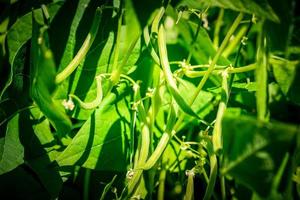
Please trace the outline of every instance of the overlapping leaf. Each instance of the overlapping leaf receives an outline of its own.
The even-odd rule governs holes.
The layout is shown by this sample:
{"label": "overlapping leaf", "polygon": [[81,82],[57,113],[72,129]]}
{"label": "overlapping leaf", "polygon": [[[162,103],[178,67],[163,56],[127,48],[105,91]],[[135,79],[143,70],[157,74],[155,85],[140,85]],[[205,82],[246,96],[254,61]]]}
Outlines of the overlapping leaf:
{"label": "overlapping leaf", "polygon": [[126,140],[128,139],[130,114],[127,106],[123,98],[124,93],[126,88],[124,84],[118,87],[117,93],[112,93],[108,96],[104,98],[103,102],[100,104],[99,109],[95,110],[94,112],[81,128],[75,137],[69,145],[56,160],[60,166],[68,166],[79,165],[90,169],[103,170],[122,171],[126,170],[126,158],[128,149]]}
{"label": "overlapping leaf", "polygon": [[[224,147],[224,163],[221,170],[225,175],[229,175],[239,182],[252,189],[260,195],[265,197],[270,194],[274,178],[285,155],[288,154],[292,158],[300,143],[299,136],[299,130],[295,126],[284,124],[278,122],[266,123],[256,120],[255,118],[244,115],[239,115],[239,112],[233,113],[228,112],[224,117],[222,127]],[[280,177],[279,180],[284,181],[286,186],[288,186],[289,177],[291,176],[291,166],[289,165],[284,169],[285,173],[285,177]]]}
{"label": "overlapping leaf", "polygon": [[[28,13],[18,19],[12,27],[8,30],[7,37],[7,42],[9,59],[10,67],[10,73],[7,81],[4,87],[5,88],[0,88],[0,100],[3,94],[12,82],[15,65],[16,56],[26,42],[31,38],[32,34],[32,14]],[[51,21],[53,18],[56,14],[61,6],[61,2],[56,2],[58,3],[53,3],[47,6]],[[43,11],[40,9],[36,9],[35,12],[41,13]]]}

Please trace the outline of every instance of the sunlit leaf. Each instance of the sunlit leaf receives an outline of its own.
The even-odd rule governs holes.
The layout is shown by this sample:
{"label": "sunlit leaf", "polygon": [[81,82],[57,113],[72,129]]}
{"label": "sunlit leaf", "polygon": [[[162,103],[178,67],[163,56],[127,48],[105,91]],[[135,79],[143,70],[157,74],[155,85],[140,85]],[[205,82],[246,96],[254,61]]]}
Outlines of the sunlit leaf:
{"label": "sunlit leaf", "polygon": [[97,110],[92,114],[79,131],[71,143],[56,160],[60,166],[66,166],[79,165],[87,168],[101,170],[105,170],[122,171],[126,170],[127,152],[128,148],[127,143],[129,132],[129,112],[124,101],[120,99],[119,95],[123,96],[124,88],[124,84],[118,88],[118,94],[113,93],[106,97],[104,99]]}

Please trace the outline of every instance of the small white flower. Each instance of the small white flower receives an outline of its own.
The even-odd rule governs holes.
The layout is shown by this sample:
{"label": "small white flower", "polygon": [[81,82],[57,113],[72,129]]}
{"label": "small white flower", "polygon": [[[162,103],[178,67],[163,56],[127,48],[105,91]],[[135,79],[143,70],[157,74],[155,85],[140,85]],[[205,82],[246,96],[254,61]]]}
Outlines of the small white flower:
{"label": "small white flower", "polygon": [[185,171],[186,176],[195,176],[195,173],[193,169],[191,170],[186,170],[186,173]]}
{"label": "small white flower", "polygon": [[126,174],[127,179],[129,179],[129,180],[133,178],[134,174],[135,173],[133,169],[129,169]]}
{"label": "small white flower", "polygon": [[133,91],[136,92],[138,91],[140,87],[139,84],[134,84],[133,87]]}
{"label": "small white flower", "polygon": [[148,97],[152,97],[154,93],[155,89],[153,88],[148,88],[147,91],[146,96]]}
{"label": "small white flower", "polygon": [[241,41],[242,45],[246,45],[247,43],[248,37],[244,36],[243,37]]}
{"label": "small white flower", "polygon": [[62,104],[66,110],[68,110],[72,111],[74,108],[75,107],[74,103],[70,97],[68,100],[64,99],[62,103]]}

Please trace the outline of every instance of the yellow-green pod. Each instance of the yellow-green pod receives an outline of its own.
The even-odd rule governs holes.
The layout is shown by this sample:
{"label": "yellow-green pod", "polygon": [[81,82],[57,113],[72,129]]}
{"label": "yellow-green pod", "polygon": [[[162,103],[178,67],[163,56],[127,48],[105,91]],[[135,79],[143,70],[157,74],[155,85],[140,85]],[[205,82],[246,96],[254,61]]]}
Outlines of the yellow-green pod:
{"label": "yellow-green pod", "polygon": [[103,96],[102,85],[102,77],[100,76],[96,76],[97,90],[96,98],[92,101],[90,102],[84,102],[77,97],[76,95],[72,94],[69,95],[69,97],[77,102],[81,108],[86,109],[88,110],[97,108],[100,104],[102,100]]}
{"label": "yellow-green pod", "polygon": [[83,43],[83,44],[79,50],[76,55],[71,62],[67,65],[65,69],[58,74],[55,79],[56,84],[58,84],[60,83],[72,74],[72,73],[78,66],[85,57],[91,46],[97,34],[99,27],[101,19],[102,10],[101,8],[97,8],[90,30]]}

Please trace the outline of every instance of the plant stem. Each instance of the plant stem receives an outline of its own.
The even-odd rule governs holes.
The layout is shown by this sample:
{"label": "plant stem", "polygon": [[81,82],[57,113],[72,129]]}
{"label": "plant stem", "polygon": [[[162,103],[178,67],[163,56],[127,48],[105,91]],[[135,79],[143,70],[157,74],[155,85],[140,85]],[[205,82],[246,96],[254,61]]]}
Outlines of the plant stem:
{"label": "plant stem", "polygon": [[91,173],[91,169],[86,168],[85,170],[84,181],[83,197],[83,200],[89,200],[89,189],[90,181]]}
{"label": "plant stem", "polygon": [[[213,74],[217,75],[221,74],[226,70],[228,74],[242,73],[252,71],[256,69],[256,63],[241,67],[236,68],[232,67],[229,67],[225,69],[216,69],[211,72]],[[208,72],[206,71],[187,71],[186,70],[185,75],[190,78],[195,78],[203,76]]]}
{"label": "plant stem", "polygon": [[221,7],[216,23],[214,33],[214,38],[213,43],[216,49],[217,48],[219,47],[219,37],[220,29],[222,25],[224,13],[224,9],[222,8]]}

